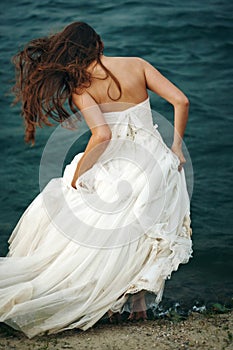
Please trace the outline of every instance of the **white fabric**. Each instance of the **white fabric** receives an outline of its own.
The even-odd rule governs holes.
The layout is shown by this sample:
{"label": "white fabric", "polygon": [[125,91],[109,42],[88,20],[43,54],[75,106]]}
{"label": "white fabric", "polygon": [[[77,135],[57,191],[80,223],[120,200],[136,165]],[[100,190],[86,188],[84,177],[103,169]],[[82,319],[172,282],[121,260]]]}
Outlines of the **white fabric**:
{"label": "white fabric", "polygon": [[166,145],[153,122],[149,99],[122,112],[103,113],[112,130],[112,139],[107,148],[93,167],[81,176],[77,182],[77,190],[70,185],[77,164],[83,153],[77,154],[70,164],[66,166],[63,177],[52,179],[25,211],[15,228],[9,240],[10,245],[8,256],[0,259],[0,321],[22,331],[30,338],[46,331],[53,333],[76,327],[85,330],[92,326],[109,310],[122,312],[129,294],[144,290],[154,293],[156,303],[161,302],[165,281],[181,263],[187,263],[192,255],[192,249],[189,202],[184,171],[178,172],[179,159]]}

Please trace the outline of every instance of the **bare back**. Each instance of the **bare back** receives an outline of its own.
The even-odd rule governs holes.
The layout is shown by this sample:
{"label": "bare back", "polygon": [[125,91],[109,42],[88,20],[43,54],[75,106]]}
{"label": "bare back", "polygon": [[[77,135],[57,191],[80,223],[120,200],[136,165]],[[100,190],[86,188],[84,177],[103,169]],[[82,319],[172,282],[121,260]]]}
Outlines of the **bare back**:
{"label": "bare back", "polygon": [[103,112],[123,110],[131,106],[139,103],[143,101],[148,97],[146,85],[146,81],[143,66],[141,60],[136,57],[112,57],[102,56],[101,61],[111,72],[118,80],[121,86],[122,92],[120,99],[115,102],[111,98],[117,99],[120,93],[116,84],[110,76],[105,80],[106,73],[99,64],[88,70],[92,73],[92,78],[93,78],[91,86],[86,90],[100,107]]}

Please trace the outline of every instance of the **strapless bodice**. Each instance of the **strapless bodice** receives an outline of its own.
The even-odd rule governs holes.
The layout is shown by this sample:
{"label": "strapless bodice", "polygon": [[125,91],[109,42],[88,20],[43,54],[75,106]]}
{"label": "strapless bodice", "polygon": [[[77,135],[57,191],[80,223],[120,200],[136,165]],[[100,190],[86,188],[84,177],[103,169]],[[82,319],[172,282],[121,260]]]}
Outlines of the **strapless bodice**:
{"label": "strapless bodice", "polygon": [[147,99],[133,106],[121,111],[103,112],[104,117],[111,128],[111,126],[112,126],[130,124],[137,128],[143,128],[151,130],[154,128],[152,114],[151,110],[149,96]]}

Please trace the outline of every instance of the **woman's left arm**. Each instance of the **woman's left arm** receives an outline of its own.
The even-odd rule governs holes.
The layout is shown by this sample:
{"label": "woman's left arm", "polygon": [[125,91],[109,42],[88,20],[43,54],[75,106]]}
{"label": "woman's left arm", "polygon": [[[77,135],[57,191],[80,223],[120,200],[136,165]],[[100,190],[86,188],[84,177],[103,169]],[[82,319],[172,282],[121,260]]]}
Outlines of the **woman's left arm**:
{"label": "woman's left arm", "polygon": [[92,134],[90,138],[84,153],[79,162],[75,171],[71,184],[72,188],[76,188],[76,182],[79,176],[80,176],[85,172],[92,167],[106,148],[108,144],[111,139],[111,130],[106,122],[102,113],[99,107],[91,96],[86,92],[81,95],[75,94],[75,92],[72,96],[74,103],[81,112],[87,124],[90,129]]}

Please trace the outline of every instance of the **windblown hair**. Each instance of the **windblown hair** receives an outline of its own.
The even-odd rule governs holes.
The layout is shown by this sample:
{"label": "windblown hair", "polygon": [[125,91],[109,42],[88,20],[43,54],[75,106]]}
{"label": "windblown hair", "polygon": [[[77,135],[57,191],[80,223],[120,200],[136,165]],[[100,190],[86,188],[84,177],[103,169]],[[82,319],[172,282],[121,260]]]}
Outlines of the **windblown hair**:
{"label": "windblown hair", "polygon": [[90,64],[95,61],[100,64],[106,73],[105,80],[110,76],[117,85],[120,94],[116,101],[121,97],[121,87],[116,77],[105,67],[101,61],[101,55],[103,52],[103,44],[99,35],[87,24],[83,22],[74,22],[66,27],[60,32],[50,36],[36,39],[29,42],[22,51],[16,54],[13,58],[13,62],[16,68],[16,82],[12,89],[16,96],[13,103],[22,102],[22,114],[25,124],[25,142],[34,145],[35,139],[36,126],[42,127],[43,124],[51,126],[54,125],[49,121],[49,117],[58,122],[62,122],[70,116],[64,105],[67,100],[71,111],[77,113],[75,106],[72,101],[72,92],[78,93],[91,85],[92,79],[91,73],[87,69]]}

